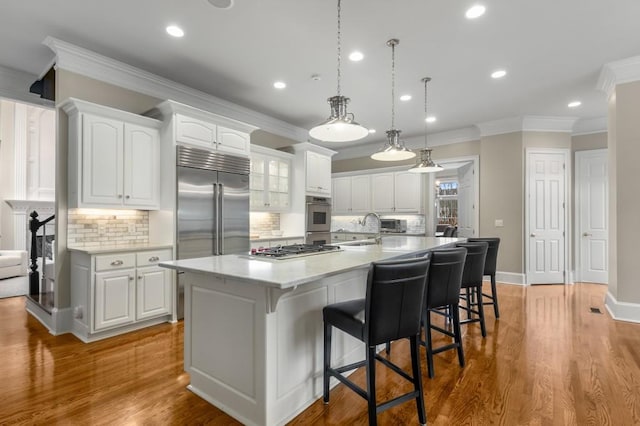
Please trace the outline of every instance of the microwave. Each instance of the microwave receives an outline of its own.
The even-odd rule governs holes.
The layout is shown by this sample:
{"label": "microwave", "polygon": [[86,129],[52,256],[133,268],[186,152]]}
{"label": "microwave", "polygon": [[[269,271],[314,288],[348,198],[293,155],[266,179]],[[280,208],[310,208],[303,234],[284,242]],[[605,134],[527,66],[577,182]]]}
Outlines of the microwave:
{"label": "microwave", "polygon": [[398,233],[406,233],[407,229],[407,221],[398,219],[381,219],[381,232]]}

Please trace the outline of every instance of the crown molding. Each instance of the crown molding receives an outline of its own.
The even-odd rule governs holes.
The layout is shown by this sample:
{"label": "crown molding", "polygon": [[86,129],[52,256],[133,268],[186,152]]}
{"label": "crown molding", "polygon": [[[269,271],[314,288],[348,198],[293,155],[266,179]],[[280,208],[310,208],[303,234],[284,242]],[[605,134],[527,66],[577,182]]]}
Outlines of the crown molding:
{"label": "crown molding", "polygon": [[62,69],[160,99],[169,99],[245,123],[278,135],[299,141],[308,139],[308,131],[280,120],[200,91],[113,59],[49,36],[42,43],[54,52],[56,69]]}
{"label": "crown molding", "polygon": [[553,132],[571,133],[575,123],[578,119],[578,117],[564,117],[542,116],[524,116],[522,120],[522,131]]}
{"label": "crown molding", "polygon": [[510,133],[522,131],[523,125],[523,121],[522,117],[510,117],[491,121],[476,124],[479,129],[481,137]]}
{"label": "crown molding", "polygon": [[302,142],[283,148],[283,151],[295,154],[300,152],[311,151],[332,157],[338,152],[319,145],[307,142]]}
{"label": "crown molding", "polygon": [[640,56],[636,56],[608,63],[603,66],[596,87],[607,94],[607,97],[611,96],[614,90],[616,85],[632,82],[640,80]]}
{"label": "crown molding", "polygon": [[573,127],[572,136],[589,135],[587,134],[606,133],[608,130],[608,121],[607,117],[596,117],[598,118],[586,119],[578,120]]}
{"label": "crown molding", "polygon": [[30,93],[29,88],[34,82],[38,80],[37,76],[7,67],[0,66],[0,97],[48,107],[54,107],[54,102],[41,98],[36,94]]}
{"label": "crown molding", "polygon": [[[464,128],[432,134],[428,134],[428,146],[431,147],[480,140],[480,134],[476,125]],[[387,139],[341,148],[337,148],[338,152],[333,158],[333,160],[343,160],[355,158],[368,157],[385,143]],[[420,136],[414,136],[407,138],[401,138],[408,148],[416,150],[424,148],[424,135]]]}

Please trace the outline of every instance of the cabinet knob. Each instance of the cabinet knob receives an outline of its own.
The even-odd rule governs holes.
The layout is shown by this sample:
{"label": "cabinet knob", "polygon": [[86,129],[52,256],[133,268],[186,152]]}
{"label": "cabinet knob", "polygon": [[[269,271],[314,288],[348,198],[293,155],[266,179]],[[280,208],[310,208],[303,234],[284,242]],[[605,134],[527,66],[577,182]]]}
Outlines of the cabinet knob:
{"label": "cabinet knob", "polygon": [[155,262],[159,261],[159,257],[157,256],[153,256],[148,259],[149,262]]}
{"label": "cabinet knob", "polygon": [[133,276],[129,276],[129,280],[132,281],[134,280],[134,277]]}
{"label": "cabinet knob", "polygon": [[121,199],[122,198],[122,194],[118,194],[118,198]]}
{"label": "cabinet knob", "polygon": [[116,260],[111,262],[111,266],[118,266],[123,265],[124,262],[121,260]]}
{"label": "cabinet knob", "polygon": [[141,276],[136,277],[139,279],[137,280],[142,280],[143,277]]}
{"label": "cabinet knob", "polygon": [[130,199],[130,196],[128,195],[125,196],[126,199]]}

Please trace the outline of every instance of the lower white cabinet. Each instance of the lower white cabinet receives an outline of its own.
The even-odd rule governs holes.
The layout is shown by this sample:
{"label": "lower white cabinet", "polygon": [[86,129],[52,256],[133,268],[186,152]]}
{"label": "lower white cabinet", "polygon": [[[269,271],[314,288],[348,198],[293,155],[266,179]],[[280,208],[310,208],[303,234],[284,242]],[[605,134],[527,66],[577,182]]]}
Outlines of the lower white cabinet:
{"label": "lower white cabinet", "polygon": [[173,274],[171,270],[159,267],[156,263],[173,258],[171,249],[93,254],[74,250],[71,254],[71,298],[74,320],[72,331],[82,340],[86,342],[171,320],[173,308]]}

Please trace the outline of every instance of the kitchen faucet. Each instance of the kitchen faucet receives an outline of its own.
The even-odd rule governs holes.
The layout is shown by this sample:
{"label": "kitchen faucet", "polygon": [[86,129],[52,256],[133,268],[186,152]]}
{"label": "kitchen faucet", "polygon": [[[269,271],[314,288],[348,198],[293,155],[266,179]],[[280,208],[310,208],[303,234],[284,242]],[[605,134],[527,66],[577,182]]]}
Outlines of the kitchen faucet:
{"label": "kitchen faucet", "polygon": [[375,239],[376,244],[381,244],[381,219],[379,215],[377,213],[373,212],[369,212],[360,220],[358,220],[358,222],[361,226],[365,226],[367,218],[370,216],[376,217],[378,225],[378,230],[377,235]]}

